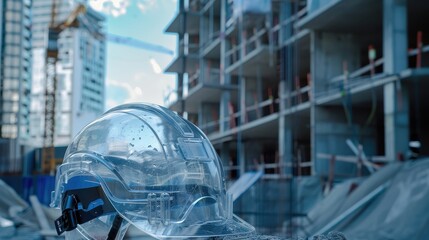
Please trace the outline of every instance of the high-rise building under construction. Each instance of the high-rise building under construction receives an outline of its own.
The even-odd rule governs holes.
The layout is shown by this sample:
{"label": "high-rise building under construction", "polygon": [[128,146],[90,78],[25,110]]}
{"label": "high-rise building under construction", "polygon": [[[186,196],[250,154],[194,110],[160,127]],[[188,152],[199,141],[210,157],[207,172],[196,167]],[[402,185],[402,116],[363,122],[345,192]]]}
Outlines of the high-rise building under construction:
{"label": "high-rise building under construction", "polygon": [[300,210],[294,203],[288,191],[300,185],[299,176],[307,175],[321,180],[322,186],[328,186],[343,179],[371,173],[372,169],[389,162],[407,159],[409,141],[419,141],[422,146],[421,154],[429,154],[427,131],[425,109],[429,108],[429,101],[424,100],[424,91],[428,88],[429,69],[428,46],[424,45],[429,25],[424,21],[429,3],[416,0],[279,0],[248,1],[234,0],[191,0],[178,2],[178,13],[164,31],[178,34],[177,56],[164,71],[177,73],[177,88],[166,97],[167,106],[197,124],[209,137],[222,159],[229,179],[233,180],[245,176],[247,172],[262,169],[264,173],[261,180],[241,203],[246,201],[253,204],[237,204],[237,212],[261,230],[274,226],[281,227],[286,218],[299,214]]}
{"label": "high-rise building under construction", "polygon": [[[85,13],[77,16],[78,26],[65,29],[61,32],[58,40],[59,60],[56,65],[56,76],[57,82],[55,108],[54,146],[67,146],[75,135],[88,123],[104,112],[106,50],[104,32],[104,17],[87,6]],[[32,23],[33,39],[33,85],[31,93],[32,98],[31,109],[31,122],[30,133],[33,145],[37,147],[43,146],[45,101],[46,73],[45,63],[48,40],[48,28],[51,23],[52,15],[52,4],[55,3],[54,26],[66,20],[75,8],[79,5],[80,1],[38,0],[33,0],[33,19]]]}

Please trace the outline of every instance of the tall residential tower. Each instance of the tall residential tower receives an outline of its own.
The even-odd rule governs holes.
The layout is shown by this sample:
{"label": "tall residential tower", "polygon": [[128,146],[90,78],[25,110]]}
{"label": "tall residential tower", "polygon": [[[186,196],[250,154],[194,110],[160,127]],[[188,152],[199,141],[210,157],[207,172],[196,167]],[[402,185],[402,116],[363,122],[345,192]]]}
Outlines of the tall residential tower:
{"label": "tall residential tower", "polygon": [[[105,56],[104,17],[87,6],[87,12],[78,17],[79,27],[66,29],[61,33],[58,41],[59,49],[59,60],[56,67],[57,75],[57,83],[54,145],[59,146],[68,145],[75,134],[84,126],[104,111],[105,77]],[[44,118],[45,68],[45,59],[48,27],[51,19],[52,0],[34,0],[33,7],[33,80],[31,112],[31,126],[30,131],[34,146],[39,147],[43,145]],[[56,23],[64,21],[78,4],[74,1],[56,1]]]}
{"label": "tall residential tower", "polygon": [[31,8],[32,0],[2,0],[0,3],[0,154],[0,172],[15,172],[20,170],[20,159],[23,153],[22,145],[28,142],[29,134],[30,91],[31,87]]}

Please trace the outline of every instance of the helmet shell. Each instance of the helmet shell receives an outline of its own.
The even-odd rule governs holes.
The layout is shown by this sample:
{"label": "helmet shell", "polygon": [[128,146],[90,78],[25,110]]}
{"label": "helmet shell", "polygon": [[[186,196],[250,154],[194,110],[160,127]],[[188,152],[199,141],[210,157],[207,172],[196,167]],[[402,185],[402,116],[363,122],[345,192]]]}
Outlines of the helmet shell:
{"label": "helmet shell", "polygon": [[[63,164],[58,167],[56,186],[51,205],[53,207],[60,207],[64,191],[71,188],[79,188],[79,182],[81,186],[87,186],[89,180],[100,184],[105,194],[116,211],[127,221],[148,234],[160,238],[172,237],[177,238],[223,236],[251,233],[254,228],[232,214],[232,198],[227,194],[221,161],[204,133],[193,124],[167,109],[156,105],[146,104],[127,104],[112,109],[83,129],[68,147]],[[85,226],[92,223],[88,222],[80,226],[80,231],[85,231]],[[77,178],[79,181],[70,181]]]}

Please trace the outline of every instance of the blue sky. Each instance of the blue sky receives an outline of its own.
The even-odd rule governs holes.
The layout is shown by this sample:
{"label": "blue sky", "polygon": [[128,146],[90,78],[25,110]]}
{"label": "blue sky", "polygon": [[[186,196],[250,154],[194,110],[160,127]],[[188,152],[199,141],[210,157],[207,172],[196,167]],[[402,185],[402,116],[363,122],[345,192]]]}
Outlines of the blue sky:
{"label": "blue sky", "polygon": [[[173,59],[173,56],[152,51],[121,45],[115,43],[107,42],[106,85],[106,110],[117,105],[129,102],[149,102],[163,105],[163,98],[167,91],[175,86],[175,74],[164,74],[163,71]],[[94,9],[103,13],[106,17],[106,29],[108,33],[136,39],[146,42],[161,45],[176,52],[176,36],[173,34],[168,34],[164,33],[164,29],[176,14],[177,4],[177,0],[90,0],[89,3]]]}

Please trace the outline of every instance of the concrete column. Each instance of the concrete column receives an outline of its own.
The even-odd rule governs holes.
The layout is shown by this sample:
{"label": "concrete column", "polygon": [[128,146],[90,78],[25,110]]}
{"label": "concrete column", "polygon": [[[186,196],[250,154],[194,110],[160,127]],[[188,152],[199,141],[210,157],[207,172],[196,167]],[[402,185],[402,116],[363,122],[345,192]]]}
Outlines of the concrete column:
{"label": "concrete column", "polygon": [[[405,155],[408,149],[409,135],[409,121],[408,117],[409,107],[408,91],[405,84],[400,85],[399,79],[397,82],[389,83],[384,86],[384,111],[385,133],[385,154],[388,159],[392,160],[397,159],[398,154]],[[390,74],[396,74],[408,68],[408,57],[407,50],[408,46],[407,37],[407,0],[383,0],[383,43],[384,65],[384,72]]]}
{"label": "concrete column", "polygon": [[[292,164],[293,155],[293,151],[292,132],[290,122],[285,116],[281,116],[279,120],[279,160],[280,164]],[[292,166],[287,166],[282,168],[284,174],[292,174]]]}
{"label": "concrete column", "polygon": [[[245,145],[240,136],[239,136],[240,140],[238,141],[237,142],[237,158],[239,169],[239,175],[240,177],[244,175],[245,171],[245,162],[246,156]],[[240,133],[238,134],[241,135]]]}
{"label": "concrete column", "polygon": [[222,94],[221,98],[220,107],[220,115],[219,113],[220,120],[219,125],[220,123],[220,132],[224,132],[230,128],[229,123],[229,103],[231,100],[231,93],[228,91],[224,91]]}
{"label": "concrete column", "polygon": [[240,121],[239,125],[245,124],[246,122],[246,112],[245,108],[246,108],[245,102],[246,96],[246,82],[245,77],[240,76],[239,83],[240,81],[239,88],[239,99],[240,101],[236,104],[238,104],[238,108],[240,112]]}
{"label": "concrete column", "polygon": [[[225,38],[224,34],[226,30],[226,0],[221,0],[220,5],[221,12],[220,19],[220,41],[220,85],[230,85],[230,76],[227,74],[225,74],[225,67],[229,60],[227,59],[226,54],[228,43]],[[220,114],[219,114],[221,122],[220,123],[220,132],[223,132],[229,129],[229,118],[228,120],[229,112],[229,103],[231,100],[231,94],[230,90],[224,90],[222,93],[220,105]]]}
{"label": "concrete column", "polygon": [[[239,96],[238,107],[240,114],[239,122],[238,127],[242,127],[240,126],[246,123],[245,115],[245,104],[246,86],[246,82],[244,77],[240,75],[239,84]],[[242,138],[242,130],[239,130],[237,134],[237,157],[239,168],[239,172],[240,176],[244,175],[245,171],[245,166],[246,154],[245,145]]]}
{"label": "concrete column", "polygon": [[409,101],[408,90],[406,86],[402,85],[401,89],[398,92],[396,85],[400,82],[395,82],[384,85],[384,112],[385,134],[385,152],[386,158],[393,161],[401,154],[405,157],[408,149],[409,137]]}
{"label": "concrete column", "polygon": [[383,0],[383,44],[384,66],[384,72],[392,74],[400,72],[408,67],[408,57],[407,24],[407,0]]}
{"label": "concrete column", "polygon": [[[183,62],[181,68],[182,66],[182,73],[179,73],[177,77],[178,83],[177,85],[178,89],[178,97],[177,101],[181,103],[180,108],[179,115],[184,116],[185,108],[185,102],[183,97],[184,93],[184,80],[186,68],[186,61],[187,61],[186,57],[184,53],[184,48],[182,48],[178,43],[178,51],[179,51],[178,55],[182,58]],[[185,36],[187,21],[187,17],[185,9],[184,1],[179,1],[179,12],[182,12],[181,19],[180,33],[178,35],[178,42],[179,44],[183,39],[184,41]]]}
{"label": "concrete column", "polygon": [[[285,164],[292,164],[293,152],[293,140],[292,136],[291,123],[288,117],[283,115],[286,109],[290,108],[290,102],[287,96],[291,90],[291,85],[294,81],[294,74],[295,74],[293,66],[294,60],[294,50],[292,44],[287,46],[283,47],[282,54],[281,69],[281,81],[279,87],[280,96],[282,97],[280,103],[279,133],[279,162],[281,165]],[[293,173],[291,165],[282,167],[282,173],[290,175]],[[291,9],[288,9],[289,14]],[[291,32],[287,33],[290,34]]]}
{"label": "concrete column", "polygon": [[[280,21],[283,21],[291,17],[292,15],[292,2],[286,1],[281,1],[280,6]],[[280,43],[284,42],[292,36],[292,31],[293,27],[292,23],[290,23],[282,28],[280,32]]]}

